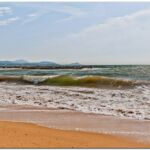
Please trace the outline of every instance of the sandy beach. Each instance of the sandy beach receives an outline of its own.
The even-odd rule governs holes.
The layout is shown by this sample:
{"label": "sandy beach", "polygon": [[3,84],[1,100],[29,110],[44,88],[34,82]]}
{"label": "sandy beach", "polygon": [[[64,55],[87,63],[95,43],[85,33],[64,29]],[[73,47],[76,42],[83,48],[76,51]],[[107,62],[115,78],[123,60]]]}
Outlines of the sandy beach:
{"label": "sandy beach", "polygon": [[0,147],[3,148],[101,148],[99,147],[106,148],[119,148],[117,147],[128,148],[143,147],[145,148],[150,146],[146,144],[140,144],[134,141],[124,138],[117,137],[110,135],[92,133],[77,131],[79,132],[73,131],[65,131],[56,129],[52,129],[35,125],[34,124],[5,122],[0,122]]}
{"label": "sandy beach", "polygon": [[125,148],[143,148],[150,147],[150,128],[150,121],[144,121],[124,119],[119,119],[115,117],[83,113],[67,110],[50,109],[46,109],[41,107],[25,106],[8,105],[4,105],[0,107],[0,133],[1,131],[0,140],[0,147],[4,148],[24,148],[57,148],[70,148],[74,147],[79,148]]}
{"label": "sandy beach", "polygon": [[129,148],[133,147],[140,148],[150,147],[150,132],[149,109],[149,104],[146,98],[142,100],[146,91],[142,92],[140,88],[124,90],[106,89],[90,88],[68,87],[46,86],[24,85],[12,83],[1,83],[0,88],[0,130],[1,134],[0,141],[0,147],[11,147],[16,148],[20,147],[41,148],[39,147],[45,148],[54,147],[69,148],[74,147],[81,148],[97,147],[101,148],[106,147]]}

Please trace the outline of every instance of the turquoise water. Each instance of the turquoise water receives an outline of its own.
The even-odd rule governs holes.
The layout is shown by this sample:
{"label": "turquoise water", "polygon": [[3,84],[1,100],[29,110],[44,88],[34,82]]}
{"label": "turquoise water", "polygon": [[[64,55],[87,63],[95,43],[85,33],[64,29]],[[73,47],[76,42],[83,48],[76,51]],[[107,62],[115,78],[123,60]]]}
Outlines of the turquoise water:
{"label": "turquoise water", "polygon": [[96,76],[100,76],[113,77],[126,79],[141,80],[150,80],[150,65],[139,65],[133,66],[129,65],[127,66],[123,65],[117,66],[110,65],[107,65],[103,66],[97,66],[96,68],[88,69],[76,69],[78,70],[72,69],[69,70],[65,69],[50,70],[46,69],[37,69],[33,70],[27,69],[23,70],[19,69],[1,69],[0,71],[0,75],[9,75],[13,76],[30,75],[40,76],[51,75],[66,75],[81,76],[85,76],[89,75]]}

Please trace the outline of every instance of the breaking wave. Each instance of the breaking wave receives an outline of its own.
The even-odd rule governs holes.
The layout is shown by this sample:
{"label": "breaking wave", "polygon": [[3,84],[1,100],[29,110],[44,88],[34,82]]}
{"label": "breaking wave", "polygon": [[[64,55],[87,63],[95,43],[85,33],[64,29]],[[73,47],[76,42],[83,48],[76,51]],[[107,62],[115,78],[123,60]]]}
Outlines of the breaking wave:
{"label": "breaking wave", "polygon": [[116,78],[112,78],[100,76],[84,76],[80,77],[72,76],[63,75],[47,76],[31,76],[26,75],[22,76],[0,76],[0,82],[9,82],[24,83],[42,85],[66,86],[74,86],[91,87],[120,87],[118,88],[125,87],[133,87],[136,83],[136,82],[132,80],[128,80]]}

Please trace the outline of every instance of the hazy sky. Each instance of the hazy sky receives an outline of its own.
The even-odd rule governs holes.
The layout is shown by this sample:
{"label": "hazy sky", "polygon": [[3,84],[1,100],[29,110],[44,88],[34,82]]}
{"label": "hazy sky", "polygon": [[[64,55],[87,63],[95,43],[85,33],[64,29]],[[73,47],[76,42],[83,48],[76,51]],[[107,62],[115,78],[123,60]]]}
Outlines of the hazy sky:
{"label": "hazy sky", "polygon": [[79,62],[85,64],[150,64],[150,3],[117,3],[113,2],[101,3],[103,2],[95,3],[51,3],[53,2],[45,3],[5,3],[0,2],[0,60],[26,59],[30,61],[52,61],[60,63],[64,63]]}

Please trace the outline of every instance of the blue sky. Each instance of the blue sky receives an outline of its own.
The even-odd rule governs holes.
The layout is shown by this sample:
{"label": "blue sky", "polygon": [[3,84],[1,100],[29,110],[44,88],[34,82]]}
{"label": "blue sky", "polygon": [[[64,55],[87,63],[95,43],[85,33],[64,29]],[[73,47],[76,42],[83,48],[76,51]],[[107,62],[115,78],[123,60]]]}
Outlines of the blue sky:
{"label": "blue sky", "polygon": [[79,62],[85,64],[150,64],[150,41],[149,43],[150,35],[150,3],[117,3],[113,2],[101,3],[103,2],[91,3],[80,2],[72,3],[54,3],[50,2],[44,3],[8,3],[0,2],[0,60],[26,59],[30,61],[37,61],[46,60],[63,63]]}

